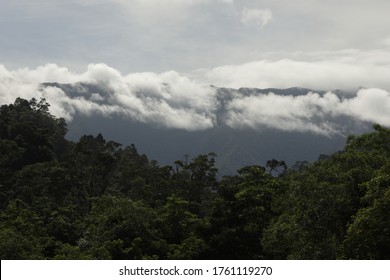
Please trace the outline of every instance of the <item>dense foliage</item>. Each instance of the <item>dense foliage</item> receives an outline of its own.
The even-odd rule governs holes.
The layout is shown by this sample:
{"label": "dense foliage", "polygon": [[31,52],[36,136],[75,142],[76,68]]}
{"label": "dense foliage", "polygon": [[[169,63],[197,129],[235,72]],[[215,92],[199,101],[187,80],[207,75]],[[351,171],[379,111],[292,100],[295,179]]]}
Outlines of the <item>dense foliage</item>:
{"label": "dense foliage", "polygon": [[159,166],[157,162],[139,154],[134,145],[123,147],[118,143],[105,140],[102,135],[84,136],[76,143],[65,140],[66,126],[65,120],[53,117],[45,100],[26,100],[18,98],[14,104],[0,106],[0,259],[390,259],[390,130],[375,124],[373,133],[349,137],[344,150],[314,164],[300,163],[289,170],[283,161],[269,160],[265,166],[248,166],[238,170],[237,175],[218,179],[214,153],[176,161],[174,166]]}

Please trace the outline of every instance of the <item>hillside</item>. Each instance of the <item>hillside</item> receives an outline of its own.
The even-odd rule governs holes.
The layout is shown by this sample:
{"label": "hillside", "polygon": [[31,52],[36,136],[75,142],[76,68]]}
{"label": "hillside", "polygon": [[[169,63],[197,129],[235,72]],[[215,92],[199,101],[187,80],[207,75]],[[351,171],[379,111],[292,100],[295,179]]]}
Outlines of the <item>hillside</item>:
{"label": "hillside", "polygon": [[[238,90],[223,88],[215,88],[217,101],[216,100],[215,125],[209,128],[193,130],[165,127],[160,124],[139,121],[121,113],[103,114],[93,111],[87,114],[77,110],[68,125],[68,131],[67,138],[75,141],[85,134],[95,135],[102,133],[106,137],[126,145],[135,144],[140,152],[144,153],[161,164],[171,165],[175,160],[211,152],[217,153],[216,163],[220,176],[234,174],[237,169],[243,166],[255,164],[264,165],[267,160],[274,159],[284,160],[290,167],[298,161],[306,161],[313,162],[322,154],[329,154],[339,151],[346,142],[346,136],[351,133],[357,134],[370,131],[370,124],[345,116],[334,117],[329,115],[308,121],[317,123],[319,127],[328,123],[338,128],[337,133],[327,134],[309,131],[284,130],[274,126],[270,120],[270,126],[264,125],[252,127],[236,125],[232,126],[226,123],[229,102],[239,98],[255,96],[265,96],[271,92],[278,96],[307,96],[310,92],[315,92],[323,96],[326,92],[301,88],[279,89],[255,89],[243,88]],[[112,88],[104,84],[89,84],[83,83],[71,84],[46,83],[42,85],[46,88],[53,87],[62,90],[71,100],[92,100],[99,106],[108,105],[113,94]],[[135,94],[139,96],[152,95],[144,90]],[[341,96],[350,94],[336,91]],[[96,95],[102,97],[97,99]],[[275,120],[280,117],[276,115]]]}
{"label": "hillside", "polygon": [[263,165],[241,166],[236,175],[217,178],[214,154],[202,154],[176,161],[172,166],[161,166],[138,152],[134,145],[126,146],[107,140],[101,135],[85,135],[75,142],[65,140],[66,122],[50,114],[45,100],[26,100],[18,98],[14,103],[0,106],[0,259],[254,259],[390,259],[389,239],[390,173],[390,130],[375,124],[373,132],[357,136],[350,136],[342,151],[313,164],[303,163],[296,169],[288,169],[282,161],[272,160]]}

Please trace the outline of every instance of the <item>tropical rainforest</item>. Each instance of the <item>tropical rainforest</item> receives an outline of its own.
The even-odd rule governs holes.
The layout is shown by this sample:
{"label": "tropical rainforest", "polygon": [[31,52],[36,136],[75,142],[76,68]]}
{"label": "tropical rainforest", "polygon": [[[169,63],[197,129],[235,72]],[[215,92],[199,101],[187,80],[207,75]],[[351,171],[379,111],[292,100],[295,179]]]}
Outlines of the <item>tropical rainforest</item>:
{"label": "tropical rainforest", "polygon": [[313,163],[299,162],[289,168],[282,160],[271,159],[263,165],[246,166],[238,169],[236,175],[220,177],[215,166],[216,155],[212,153],[178,159],[173,166],[163,166],[139,153],[134,145],[126,146],[107,140],[100,134],[96,136],[85,135],[76,142],[66,140],[67,126],[65,121],[50,114],[49,105],[45,100],[17,98],[13,104],[2,105],[0,111],[0,259],[237,259],[390,259],[390,129],[375,124],[373,132],[355,136],[349,136],[343,150]]}

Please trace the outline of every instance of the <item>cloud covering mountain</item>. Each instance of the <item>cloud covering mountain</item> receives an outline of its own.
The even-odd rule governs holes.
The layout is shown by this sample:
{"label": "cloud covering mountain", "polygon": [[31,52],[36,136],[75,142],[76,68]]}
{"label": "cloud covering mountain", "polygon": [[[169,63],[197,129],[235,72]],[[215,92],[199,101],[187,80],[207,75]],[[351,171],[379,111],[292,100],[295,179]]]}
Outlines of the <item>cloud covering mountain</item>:
{"label": "cloud covering mountain", "polygon": [[67,120],[69,124],[69,137],[75,139],[85,133],[101,133],[124,144],[134,143],[154,158],[165,162],[175,160],[187,152],[192,154],[216,151],[229,168],[258,163],[276,156],[290,162],[303,159],[315,160],[319,153],[331,153],[341,148],[347,134],[367,131],[373,122],[390,127],[390,46],[389,19],[390,0],[327,0],[262,0],[33,0],[2,0],[0,12],[0,104],[13,103],[16,97],[31,98],[45,97],[51,105],[52,113]]}
{"label": "cloud covering mountain", "polygon": [[[104,64],[90,64],[84,73],[76,73],[51,63],[34,69],[20,69],[11,71],[0,65],[0,104],[12,103],[16,97],[31,98],[45,97],[51,105],[51,113],[70,121],[78,114],[89,116],[119,116],[143,123],[153,124],[162,127],[192,131],[209,129],[218,126],[227,126],[233,128],[250,128],[256,130],[270,128],[283,131],[306,132],[328,136],[351,132],[340,120],[349,119],[355,122],[370,122],[390,126],[390,94],[387,90],[376,88],[362,88],[353,93],[304,91],[300,94],[292,95],[279,94],[271,89],[260,92],[255,90],[245,89],[238,90],[217,88],[200,82],[185,75],[172,71],[161,73],[132,73],[124,75],[117,70]],[[283,84],[292,78],[281,75],[279,84]],[[277,67],[282,62],[278,61],[273,64],[268,62],[267,68]],[[307,69],[298,62],[290,64],[305,68],[309,73],[311,69],[310,64]],[[292,72],[296,72],[294,68],[283,65]]]}

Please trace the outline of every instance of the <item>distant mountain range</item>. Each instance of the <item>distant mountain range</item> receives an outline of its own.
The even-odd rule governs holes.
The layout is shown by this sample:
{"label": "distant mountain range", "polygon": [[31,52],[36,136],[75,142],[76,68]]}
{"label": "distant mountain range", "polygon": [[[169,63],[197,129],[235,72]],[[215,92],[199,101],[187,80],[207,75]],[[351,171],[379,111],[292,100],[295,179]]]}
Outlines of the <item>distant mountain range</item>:
{"label": "distant mountain range", "polygon": [[[332,135],[326,135],[319,133],[283,130],[271,127],[230,126],[224,121],[229,110],[228,105],[232,98],[265,95],[271,92],[278,96],[290,96],[294,97],[308,95],[311,91],[323,96],[326,91],[317,91],[301,88],[277,89],[260,89],[242,88],[237,90],[226,88],[214,88],[216,92],[217,102],[215,125],[211,128],[193,131],[175,128],[169,128],[139,121],[117,114],[112,114],[107,116],[100,114],[84,114],[77,111],[72,120],[68,124],[68,130],[67,138],[71,140],[77,140],[84,134],[96,134],[100,133],[108,140],[113,140],[125,145],[134,144],[140,153],[146,154],[149,159],[157,160],[160,165],[172,165],[176,160],[211,152],[217,153],[217,165],[220,176],[234,174],[238,168],[250,165],[265,165],[267,160],[272,159],[284,160],[289,167],[298,161],[315,161],[323,154],[331,154],[342,149],[344,145],[348,134],[358,134],[371,130],[371,124],[355,120],[350,117],[326,116],[331,120],[327,120],[344,128],[343,133],[336,133]],[[60,88],[69,98],[92,98],[97,92],[101,98],[94,101],[103,106],[111,93],[111,88],[101,84],[92,84],[82,83],[72,84],[44,83],[42,88],[53,87]],[[340,95],[346,94],[340,91],[335,92]],[[322,118],[317,122],[324,122]]]}

